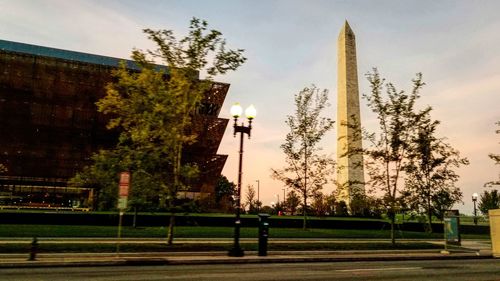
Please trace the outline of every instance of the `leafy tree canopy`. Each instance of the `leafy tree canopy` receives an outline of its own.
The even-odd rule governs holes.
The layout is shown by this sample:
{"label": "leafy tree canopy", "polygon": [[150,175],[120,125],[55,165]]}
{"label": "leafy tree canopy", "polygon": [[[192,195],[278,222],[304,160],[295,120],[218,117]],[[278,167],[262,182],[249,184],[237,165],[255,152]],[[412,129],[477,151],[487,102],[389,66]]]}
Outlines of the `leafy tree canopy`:
{"label": "leafy tree canopy", "polygon": [[500,193],[495,188],[494,190],[488,191],[484,191],[480,196],[479,202],[478,204],[478,208],[484,215],[488,215],[488,210],[493,209],[500,209]]}
{"label": "leafy tree canopy", "polygon": [[[113,73],[114,79],[107,86],[106,95],[97,102],[98,110],[110,116],[108,128],[117,130],[120,134],[117,149],[121,159],[127,159],[125,169],[131,171],[142,171],[152,179],[159,187],[158,193],[169,209],[174,210],[177,193],[188,188],[191,181],[198,175],[198,167],[182,158],[184,146],[191,144],[196,141],[196,133],[189,126],[204,95],[211,85],[213,77],[237,69],[246,60],[241,49],[233,50],[227,48],[221,32],[208,29],[208,22],[193,17],[190,24],[188,35],[180,39],[175,38],[173,30],[161,30],[143,29],[149,39],[156,43],[156,50],[133,50],[132,57],[141,70],[135,71],[126,68],[125,63]],[[172,214],[170,223],[168,242],[172,244],[174,218]],[[200,80],[200,73],[204,73],[207,76]],[[157,66],[153,63],[159,63],[168,67]]]}
{"label": "leafy tree canopy", "polygon": [[432,230],[432,217],[434,213],[441,219],[445,210],[449,209],[462,198],[462,193],[456,184],[459,179],[459,175],[454,171],[458,168],[469,163],[468,159],[460,157],[460,153],[442,138],[437,138],[436,134],[436,130],[440,122],[430,119],[430,110],[422,119],[415,133],[412,135],[409,149],[408,162],[403,169],[406,173],[405,186],[407,196],[406,200],[410,203],[409,206],[416,211],[426,214],[429,230]]}
{"label": "leafy tree canopy", "polygon": [[395,214],[400,208],[398,199],[401,191],[405,165],[407,165],[411,152],[412,138],[421,124],[423,118],[430,111],[430,107],[420,110],[416,108],[415,103],[420,96],[419,92],[424,85],[420,72],[412,81],[413,85],[410,93],[400,91],[391,83],[387,83],[380,76],[378,71],[375,67],[372,72],[367,74],[371,89],[371,93],[363,96],[367,101],[368,107],[377,115],[378,125],[378,132],[371,133],[365,132],[364,135],[369,145],[365,150],[367,157],[366,165],[369,177],[369,185],[383,192],[383,201],[391,222],[391,241],[395,244],[394,228],[395,220]]}
{"label": "leafy tree canopy", "polygon": [[[317,193],[324,185],[328,183],[333,172],[333,161],[330,157],[320,154],[321,149],[319,143],[325,134],[333,127],[334,121],[321,115],[324,109],[328,106],[328,91],[319,89],[313,85],[312,87],[304,89],[295,95],[295,113],[287,118],[286,123],[290,129],[281,147],[286,159],[286,166],[281,169],[272,169],[272,177],[282,182],[287,186],[297,191],[302,198],[303,210],[308,210],[307,199]],[[304,211],[304,219],[303,228],[306,229],[306,211]]]}

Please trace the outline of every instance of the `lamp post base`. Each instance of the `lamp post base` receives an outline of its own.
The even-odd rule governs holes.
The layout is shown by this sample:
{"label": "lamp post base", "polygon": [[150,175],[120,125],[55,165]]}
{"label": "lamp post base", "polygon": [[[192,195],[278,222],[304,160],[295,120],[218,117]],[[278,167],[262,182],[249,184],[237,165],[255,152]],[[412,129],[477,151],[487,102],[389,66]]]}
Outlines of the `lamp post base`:
{"label": "lamp post base", "polygon": [[234,247],[230,249],[228,253],[228,256],[233,257],[242,257],[244,256],[244,252],[243,249],[242,249],[238,246],[239,247],[233,246]]}

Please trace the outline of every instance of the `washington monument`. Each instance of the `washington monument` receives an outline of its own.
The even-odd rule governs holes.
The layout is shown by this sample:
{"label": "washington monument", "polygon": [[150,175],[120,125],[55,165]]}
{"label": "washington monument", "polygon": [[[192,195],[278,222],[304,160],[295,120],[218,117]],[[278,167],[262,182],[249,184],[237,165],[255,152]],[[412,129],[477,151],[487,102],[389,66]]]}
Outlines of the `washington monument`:
{"label": "washington monument", "polygon": [[338,97],[337,108],[337,165],[338,201],[344,201],[349,207],[354,197],[360,195],[364,195],[364,176],[362,147],[361,130],[361,125],[357,69],[355,36],[347,21],[346,21],[340,32],[338,39],[338,88],[337,93]]}

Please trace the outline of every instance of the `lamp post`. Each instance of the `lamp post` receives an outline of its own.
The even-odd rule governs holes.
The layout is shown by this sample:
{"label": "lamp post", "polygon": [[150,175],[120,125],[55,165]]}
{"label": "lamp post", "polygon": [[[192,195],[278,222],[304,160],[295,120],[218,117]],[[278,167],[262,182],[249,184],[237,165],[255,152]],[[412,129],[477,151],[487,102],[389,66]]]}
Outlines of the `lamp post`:
{"label": "lamp post", "polygon": [[283,189],[283,202],[282,206],[283,212],[285,212],[286,206],[286,197],[285,190],[287,189],[283,188],[282,191]]}
{"label": "lamp post", "polygon": [[478,196],[477,192],[472,194],[472,199],[474,207],[474,223],[476,226],[478,222],[477,217],[477,212],[476,203]]}
{"label": "lamp post", "polygon": [[257,189],[257,200],[258,202],[257,206],[257,210],[260,211],[260,180],[256,180],[257,184],[258,184]]}
{"label": "lamp post", "polygon": [[245,252],[241,248],[239,243],[241,222],[240,218],[241,200],[242,172],[243,146],[244,134],[248,134],[249,139],[250,138],[252,126],[251,127],[252,121],[256,115],[256,111],[255,106],[251,105],[245,110],[245,114],[248,119],[248,126],[245,126],[244,123],[238,126],[238,119],[242,113],[242,107],[237,103],[232,106],[230,111],[232,116],[234,119],[234,136],[236,137],[237,133],[240,133],[239,163],[238,174],[237,192],[236,199],[236,214],[235,221],[234,240],[234,244],[232,248],[228,253],[229,256],[238,257],[243,257]]}

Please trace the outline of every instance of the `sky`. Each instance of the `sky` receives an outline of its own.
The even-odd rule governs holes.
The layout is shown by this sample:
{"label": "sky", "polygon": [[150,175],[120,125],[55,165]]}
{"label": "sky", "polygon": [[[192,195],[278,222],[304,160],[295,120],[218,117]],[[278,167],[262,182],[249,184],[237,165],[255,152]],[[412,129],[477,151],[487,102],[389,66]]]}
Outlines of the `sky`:
{"label": "sky", "polygon": [[[470,165],[457,170],[461,177],[458,185],[464,193],[463,202],[454,206],[464,213],[472,214],[471,193],[492,189],[483,187],[485,182],[498,179],[500,169],[488,157],[488,153],[500,153],[500,135],[495,135],[495,122],[500,120],[500,1],[490,0],[475,1],[457,0],[420,0],[416,1],[382,0],[373,1],[305,0],[144,0],[140,1],[116,0],[0,0],[0,39],[128,59],[133,48],[146,49],[154,47],[142,32],[144,28],[173,30],[178,37],[185,36],[191,17],[207,20],[211,28],[221,31],[231,49],[243,48],[248,61],[236,71],[215,80],[232,84],[219,117],[230,118],[229,109],[233,103],[240,102],[244,108],[253,103],[257,109],[257,116],[254,121],[251,140],[245,139],[243,167],[243,195],[250,184],[256,187],[259,179],[260,200],[266,205],[283,199],[283,184],[270,178],[271,168],[282,168],[285,163],[280,147],[288,130],[284,122],[294,110],[293,98],[300,90],[313,84],[320,88],[329,90],[330,107],[326,109],[325,116],[336,119],[337,37],[343,24],[347,19],[356,36],[360,95],[370,93],[365,75],[375,66],[384,78],[395,84],[398,89],[409,91],[416,73],[421,72],[426,83],[417,106],[423,108],[428,105],[433,107],[432,117],[441,121],[438,133],[470,160]],[[222,173],[233,181],[237,181],[239,139],[233,138],[233,130],[230,122],[219,149],[219,153],[230,155]],[[375,116],[366,108],[366,101],[361,99],[361,124],[369,130],[376,128]],[[321,143],[325,153],[335,158],[336,133],[334,128]],[[333,185],[325,186],[324,193],[333,191]]]}

